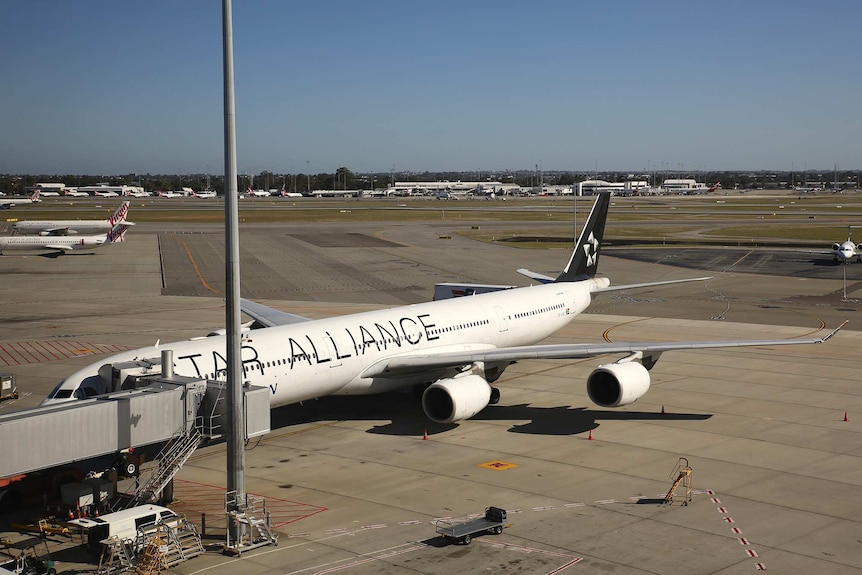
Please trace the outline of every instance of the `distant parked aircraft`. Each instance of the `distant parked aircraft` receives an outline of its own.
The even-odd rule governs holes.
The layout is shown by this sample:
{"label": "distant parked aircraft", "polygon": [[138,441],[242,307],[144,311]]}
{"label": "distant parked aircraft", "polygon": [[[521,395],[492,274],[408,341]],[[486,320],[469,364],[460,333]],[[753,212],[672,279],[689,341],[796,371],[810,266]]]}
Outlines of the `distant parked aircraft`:
{"label": "distant parked aircraft", "polygon": [[290,192],[286,191],[285,187],[283,186],[280,191],[280,195],[283,197],[302,197],[304,196],[300,193],[296,192]]}
{"label": "distant parked aircraft", "polygon": [[129,202],[125,201],[117,208],[109,218],[102,220],[40,220],[21,221],[14,223],[12,227],[13,231],[17,233],[30,234],[37,233],[42,236],[57,236],[74,235],[80,232],[92,233],[103,230],[109,230],[119,222],[125,222],[129,208]]}
{"label": "distant parked aircraft", "polygon": [[39,198],[40,194],[40,190],[37,188],[29,198],[0,198],[0,209],[8,209],[15,206],[36,203],[41,201]]}
{"label": "distant parked aircraft", "polygon": [[270,197],[272,194],[268,191],[259,189],[254,191],[249,185],[247,192],[248,196],[253,197]]}
{"label": "distant parked aircraft", "polygon": [[4,254],[7,250],[52,251],[57,254],[73,251],[88,251],[107,245],[123,241],[123,235],[129,226],[125,221],[117,224],[106,234],[87,236],[51,236],[47,237],[39,236],[16,236],[0,237],[0,255]]}

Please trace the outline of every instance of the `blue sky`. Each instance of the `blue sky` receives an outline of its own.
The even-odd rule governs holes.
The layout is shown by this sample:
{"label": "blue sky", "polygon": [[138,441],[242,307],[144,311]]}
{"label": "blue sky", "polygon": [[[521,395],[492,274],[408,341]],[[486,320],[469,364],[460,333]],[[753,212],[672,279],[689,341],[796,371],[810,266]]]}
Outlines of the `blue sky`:
{"label": "blue sky", "polygon": [[[235,0],[233,4],[238,171],[329,172],[343,165],[355,171],[516,170],[540,165],[547,170],[749,169],[860,168],[862,78],[859,74],[861,3],[850,0],[608,1],[342,1]],[[154,0],[147,2],[29,0],[0,3],[0,135],[0,173],[113,174],[223,172],[223,136],[221,3],[216,0]]]}

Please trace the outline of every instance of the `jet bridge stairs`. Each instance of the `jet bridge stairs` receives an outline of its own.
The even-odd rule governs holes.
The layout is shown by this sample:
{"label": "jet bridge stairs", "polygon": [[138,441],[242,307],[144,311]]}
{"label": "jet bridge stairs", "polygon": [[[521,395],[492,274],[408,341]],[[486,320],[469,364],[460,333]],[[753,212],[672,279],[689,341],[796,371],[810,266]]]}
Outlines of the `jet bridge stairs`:
{"label": "jet bridge stairs", "polygon": [[[0,436],[17,438],[4,445],[0,466],[0,478],[91,460],[94,472],[103,469],[104,459],[114,459],[120,454],[143,447],[165,444],[151,475],[137,487],[128,504],[140,504],[161,493],[201,442],[221,437],[227,417],[225,396],[226,383],[174,375],[171,368],[162,371],[160,365],[173,366],[169,351],[163,351],[161,359],[138,360],[117,365],[105,364],[99,373],[112,391],[92,398],[44,406],[0,415]],[[245,439],[266,435],[270,430],[269,389],[265,387],[243,386],[243,407],[245,414]]]}

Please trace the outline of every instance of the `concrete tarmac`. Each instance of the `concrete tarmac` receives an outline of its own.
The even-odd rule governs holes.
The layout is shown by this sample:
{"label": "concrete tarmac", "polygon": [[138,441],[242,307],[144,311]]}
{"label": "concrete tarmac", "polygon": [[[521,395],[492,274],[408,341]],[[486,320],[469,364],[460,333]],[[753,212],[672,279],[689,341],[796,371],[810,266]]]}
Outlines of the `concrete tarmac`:
{"label": "concrete tarmac", "polygon": [[[410,392],[373,397],[326,398],[273,411],[273,433],[247,446],[246,489],[266,499],[280,543],[234,558],[213,551],[172,569],[181,574],[276,573],[430,574],[488,572],[548,573],[748,573],[762,569],[790,573],[858,573],[862,568],[862,545],[858,537],[862,507],[862,393],[858,385],[860,335],[851,324],[825,345],[667,352],[652,371],[652,388],[639,402],[618,410],[595,409],[586,397],[584,381],[595,366],[615,359],[522,362],[509,367],[499,382],[502,400],[468,421],[446,427],[428,422]],[[224,324],[222,235],[207,226],[182,235],[145,223],[129,233],[125,243],[84,256],[2,256],[0,368],[16,374],[23,398],[0,404],[0,413],[36,405],[67,372],[105,357],[106,352],[202,335]],[[465,281],[526,285],[516,267],[553,274],[569,258],[565,250],[530,250],[475,242],[456,235],[471,222],[411,224],[300,224],[274,234],[270,225],[246,226],[242,233],[243,295],[312,318],[430,299],[434,282]],[[638,258],[608,250],[599,266],[616,284],[711,275],[712,281],[601,296],[587,312],[547,343],[809,337],[854,316],[859,306],[841,279],[793,273],[799,262],[743,274],[730,263],[695,256],[688,268],[661,263],[669,254],[657,251]],[[206,512],[208,542],[217,542],[223,533],[224,447],[218,443],[197,451],[175,480],[176,508],[196,521]],[[511,525],[500,535],[478,536],[470,546],[448,545],[435,535],[434,520],[479,513],[489,504],[509,509]],[[662,504],[681,456],[692,466],[694,491],[688,506],[680,488],[671,505]],[[56,545],[59,572],[78,572],[87,568],[67,545]]]}

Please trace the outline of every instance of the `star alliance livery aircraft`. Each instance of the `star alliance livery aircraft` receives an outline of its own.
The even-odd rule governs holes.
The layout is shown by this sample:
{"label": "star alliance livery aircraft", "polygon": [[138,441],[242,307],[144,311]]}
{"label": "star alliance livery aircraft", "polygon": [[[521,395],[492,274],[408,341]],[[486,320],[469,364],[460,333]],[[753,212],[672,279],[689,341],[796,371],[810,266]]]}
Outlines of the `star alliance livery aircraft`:
{"label": "star alliance livery aircraft", "polygon": [[[820,339],[534,345],[568,324],[589,306],[592,295],[611,290],[679,283],[673,280],[611,288],[607,278],[595,277],[610,197],[602,193],[596,200],[575,250],[561,274],[554,279],[534,274],[550,283],[312,321],[244,300],[243,311],[265,327],[242,334],[242,379],[251,384],[270,388],[272,408],[328,395],[375,394],[412,386],[427,385],[421,400],[426,415],[435,422],[450,423],[469,418],[500,399],[499,390],[491,386],[512,362],[536,358],[572,359],[614,354],[626,354],[616,362],[598,366],[587,379],[588,397],[601,408],[628,405],[647,393],[650,383],[649,371],[664,351],[689,349],[823,343],[838,329]],[[115,355],[75,372],[57,385],[43,404],[87,398],[122,388],[123,381],[114,381],[110,364],[132,362],[140,365],[140,375],[159,374],[159,347],[149,347]],[[173,351],[174,374],[216,380],[226,378],[226,338],[222,331],[207,337],[162,346]]]}

